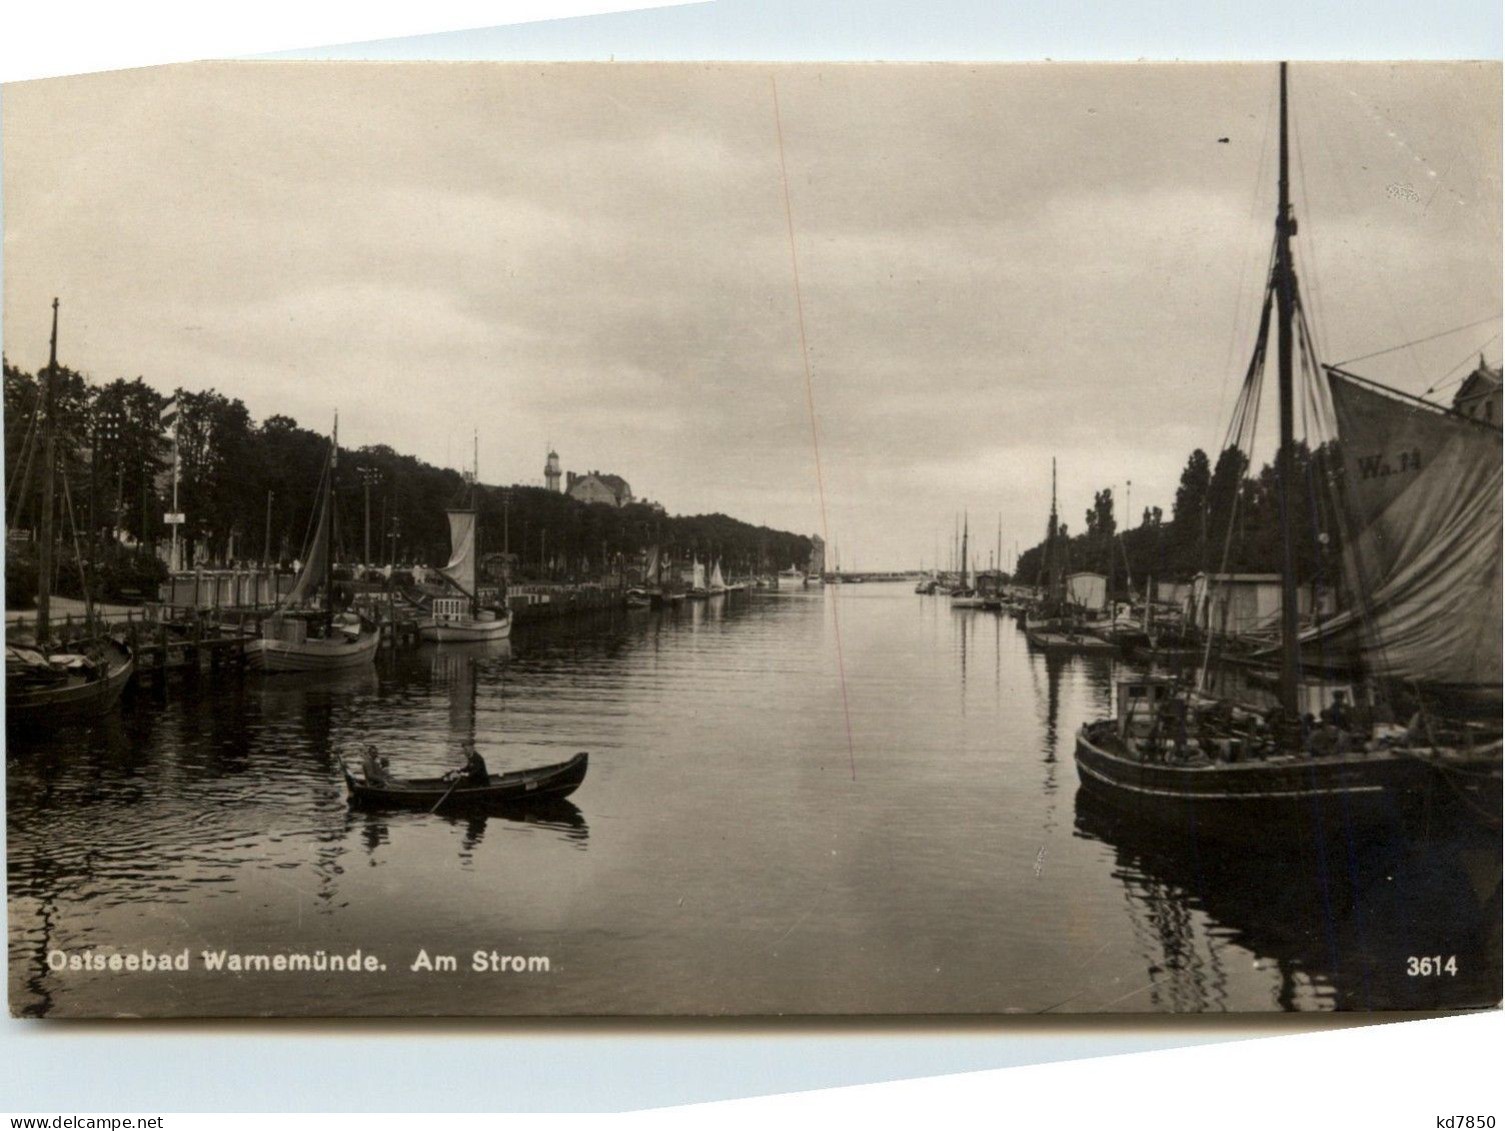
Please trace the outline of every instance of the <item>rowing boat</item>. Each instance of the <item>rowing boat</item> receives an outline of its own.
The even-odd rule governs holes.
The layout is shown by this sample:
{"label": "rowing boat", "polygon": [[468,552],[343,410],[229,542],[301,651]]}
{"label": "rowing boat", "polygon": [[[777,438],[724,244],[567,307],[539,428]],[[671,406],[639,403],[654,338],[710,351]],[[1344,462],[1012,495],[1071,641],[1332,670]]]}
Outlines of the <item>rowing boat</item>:
{"label": "rowing boat", "polygon": [[583,752],[562,763],[490,775],[487,785],[458,784],[443,777],[403,779],[390,778],[378,783],[368,782],[342,762],[341,766],[352,803],[391,808],[436,808],[441,801],[446,808],[506,806],[557,801],[568,796],[578,788],[586,774],[589,755]]}

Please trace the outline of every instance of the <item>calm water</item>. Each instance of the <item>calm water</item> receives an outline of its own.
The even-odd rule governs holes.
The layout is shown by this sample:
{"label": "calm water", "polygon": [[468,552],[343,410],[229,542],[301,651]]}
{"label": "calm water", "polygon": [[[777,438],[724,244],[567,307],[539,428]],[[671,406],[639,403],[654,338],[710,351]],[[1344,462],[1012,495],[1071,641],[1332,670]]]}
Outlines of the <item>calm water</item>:
{"label": "calm water", "polygon": [[[507,646],[423,648],[338,680],[248,676],[243,685],[155,700],[143,693],[109,722],[7,749],[11,1011],[49,1015],[945,1012],[1410,1008],[1491,1001],[1499,995],[1499,841],[1420,838],[1396,847],[1347,840],[1224,849],[1133,826],[1079,797],[1071,743],[1077,726],[1111,707],[1114,661],[1032,655],[1011,622],[913,595],[907,586],[868,586],[721,599],[674,612],[640,611],[519,630]],[[469,818],[351,811],[334,759],[375,741],[400,775],[449,769],[472,732],[493,771],[592,753],[590,774],[571,802],[533,816]],[[387,965],[383,973],[213,973],[201,968],[200,951],[348,954],[357,949]],[[188,973],[48,971],[46,954],[86,949],[193,953]],[[475,951],[549,958],[549,973],[471,972]],[[1427,978],[1405,974],[1409,955],[1457,955],[1458,974]],[[458,972],[411,971],[418,954],[456,956]]]}

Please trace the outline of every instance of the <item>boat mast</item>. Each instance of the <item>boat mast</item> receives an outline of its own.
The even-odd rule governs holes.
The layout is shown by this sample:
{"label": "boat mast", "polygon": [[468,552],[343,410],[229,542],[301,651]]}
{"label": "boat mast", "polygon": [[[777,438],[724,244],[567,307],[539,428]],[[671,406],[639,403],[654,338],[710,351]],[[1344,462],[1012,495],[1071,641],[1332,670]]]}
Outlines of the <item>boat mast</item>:
{"label": "boat mast", "polygon": [[331,636],[334,613],[333,581],[334,577],[334,533],[333,528],[334,488],[338,451],[338,415],[336,410],[332,435],[322,521],[325,529],[325,638]]}
{"label": "boat mast", "polygon": [[36,643],[45,646],[50,630],[50,601],[52,577],[55,441],[55,392],[57,330],[59,301],[54,297],[49,360],[43,387],[44,437],[42,478],[41,541],[38,558],[39,572]]}
{"label": "boat mast", "polygon": [[1278,470],[1282,548],[1282,631],[1280,697],[1285,712],[1295,715],[1298,705],[1298,627],[1297,584],[1292,520],[1294,499],[1293,355],[1293,333],[1295,277],[1290,241],[1296,230],[1289,197],[1289,169],[1287,109],[1287,63],[1280,63],[1280,115],[1276,271],[1278,327],[1278,377],[1280,444]]}
{"label": "boat mast", "polygon": [[967,518],[964,511],[961,547],[961,571],[960,588],[964,593],[968,587],[968,531]]}
{"label": "boat mast", "polygon": [[471,510],[475,512],[473,519],[473,537],[472,552],[475,563],[475,571],[473,583],[473,591],[470,595],[471,601],[471,615],[473,619],[478,618],[480,613],[479,590],[480,586],[481,536],[478,487],[479,480],[478,429],[473,430],[473,464],[471,480],[470,501]]}
{"label": "boat mast", "polygon": [[1058,600],[1058,576],[1056,542],[1058,526],[1056,473],[1056,459],[1052,458],[1052,498],[1048,529],[1046,561],[1046,582],[1048,587],[1047,598],[1052,601]]}

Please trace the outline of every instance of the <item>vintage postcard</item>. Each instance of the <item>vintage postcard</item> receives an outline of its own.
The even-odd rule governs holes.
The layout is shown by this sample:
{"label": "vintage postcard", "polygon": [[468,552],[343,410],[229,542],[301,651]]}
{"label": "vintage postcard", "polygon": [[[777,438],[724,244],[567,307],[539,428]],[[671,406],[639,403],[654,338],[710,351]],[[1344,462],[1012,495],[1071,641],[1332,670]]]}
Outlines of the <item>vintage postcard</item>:
{"label": "vintage postcard", "polygon": [[1498,63],[1127,65],[259,63],[185,65],[11,84],[3,92],[8,1002],[23,1017],[882,1015],[1430,1010],[1497,1007],[1501,996],[1501,71]]}

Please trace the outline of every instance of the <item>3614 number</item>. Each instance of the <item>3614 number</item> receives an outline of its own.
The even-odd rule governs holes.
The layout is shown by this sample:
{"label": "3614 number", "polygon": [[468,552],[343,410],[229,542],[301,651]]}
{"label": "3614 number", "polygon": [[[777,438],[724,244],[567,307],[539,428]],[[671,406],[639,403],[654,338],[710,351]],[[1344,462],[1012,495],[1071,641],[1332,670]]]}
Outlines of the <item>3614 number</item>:
{"label": "3614 number", "polygon": [[1407,975],[1414,977],[1428,977],[1443,975],[1456,976],[1458,968],[1456,956],[1449,955],[1445,960],[1439,955],[1421,957],[1411,956],[1407,958]]}

